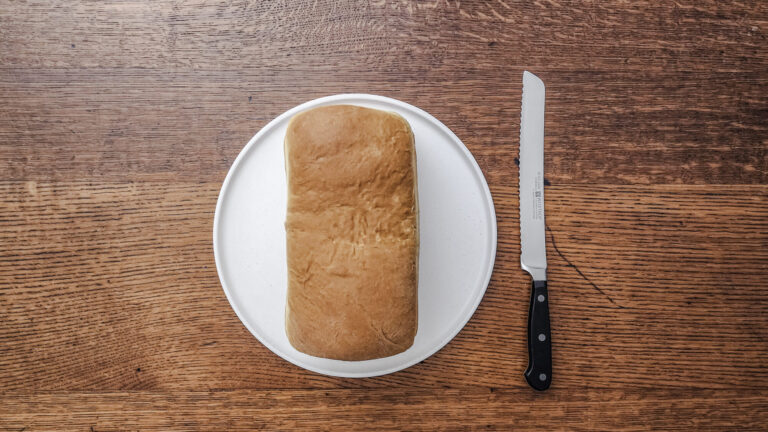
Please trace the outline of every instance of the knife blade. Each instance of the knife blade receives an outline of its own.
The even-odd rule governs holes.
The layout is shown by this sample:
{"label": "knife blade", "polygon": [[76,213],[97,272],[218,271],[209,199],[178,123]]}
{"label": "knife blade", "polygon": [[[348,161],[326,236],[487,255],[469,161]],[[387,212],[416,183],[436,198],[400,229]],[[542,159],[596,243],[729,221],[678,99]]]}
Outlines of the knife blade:
{"label": "knife blade", "polygon": [[545,91],[544,83],[534,74],[527,71],[523,72],[523,85],[519,161],[521,267],[531,275],[532,279],[528,324],[528,341],[529,363],[524,375],[530,386],[537,390],[546,390],[551,385],[552,375],[551,341],[546,270],[547,270],[544,207],[544,179],[543,175]]}

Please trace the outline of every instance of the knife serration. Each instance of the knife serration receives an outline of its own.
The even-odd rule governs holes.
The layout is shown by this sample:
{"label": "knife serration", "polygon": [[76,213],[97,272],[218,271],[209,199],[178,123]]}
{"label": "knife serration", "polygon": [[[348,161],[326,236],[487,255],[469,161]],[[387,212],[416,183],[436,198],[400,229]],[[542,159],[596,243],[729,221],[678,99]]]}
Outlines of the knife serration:
{"label": "knife serration", "polygon": [[535,75],[525,71],[523,77],[519,165],[519,182],[521,245],[521,267],[532,275],[534,281],[545,281],[547,268],[545,238],[544,199],[544,183],[543,170],[545,87],[542,81]]}

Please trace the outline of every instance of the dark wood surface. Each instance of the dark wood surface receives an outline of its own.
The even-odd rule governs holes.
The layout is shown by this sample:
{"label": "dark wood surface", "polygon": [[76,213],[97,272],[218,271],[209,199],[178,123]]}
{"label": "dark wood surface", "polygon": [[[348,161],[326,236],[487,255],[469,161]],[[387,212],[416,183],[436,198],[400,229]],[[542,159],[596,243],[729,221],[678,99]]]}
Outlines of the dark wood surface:
{"label": "dark wood surface", "polygon": [[[260,429],[385,430],[643,430],[765,430],[768,421],[768,3],[699,1],[448,1],[297,2],[219,1],[0,1],[0,430],[241,430]],[[275,356],[250,335],[233,313],[219,285],[210,241],[216,197],[230,164],[251,136],[272,118],[303,101],[340,92],[366,92],[394,97],[424,108],[450,127],[474,153],[489,182],[498,214],[499,246],[494,275],[483,302],[465,329],[438,354],[406,370],[383,377],[357,380],[326,377],[299,369]],[[546,154],[548,245],[555,379],[550,391],[535,394],[524,381],[528,277],[520,270],[516,164],[522,70],[537,72],[547,85]]]}

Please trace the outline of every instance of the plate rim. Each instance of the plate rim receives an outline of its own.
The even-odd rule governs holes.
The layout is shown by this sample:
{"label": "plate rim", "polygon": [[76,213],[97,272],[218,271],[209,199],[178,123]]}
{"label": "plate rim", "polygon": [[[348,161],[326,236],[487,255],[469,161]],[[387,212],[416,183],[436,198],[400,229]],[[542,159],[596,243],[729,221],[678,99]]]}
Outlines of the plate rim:
{"label": "plate rim", "polygon": [[[360,378],[375,377],[397,372],[408,368],[427,359],[443,348],[463,330],[474,315],[488,288],[495,265],[498,239],[497,220],[493,198],[486,178],[473,155],[459,137],[439,120],[427,112],[411,104],[389,97],[364,93],[342,93],[316,98],[300,104],[282,113],[263,126],[248,142],[239,153],[229,168],[218,195],[214,215],[212,231],[214,256],[220,284],[231,307],[240,321],[253,336],[270,351],[291,364],[316,373],[330,376],[348,378]],[[428,351],[426,355],[416,357],[399,365],[372,372],[355,372],[345,373],[313,366],[297,359],[290,358],[259,336],[244,318],[233,298],[222,271],[220,246],[217,241],[219,230],[221,210],[230,183],[235,174],[240,163],[260,138],[282,122],[286,118],[314,106],[320,106],[329,102],[338,102],[347,99],[357,99],[394,105],[423,117],[442,131],[457,145],[469,162],[475,176],[479,179],[487,205],[485,211],[489,212],[490,226],[490,258],[482,280],[482,288],[477,291],[465,319],[445,338]]]}

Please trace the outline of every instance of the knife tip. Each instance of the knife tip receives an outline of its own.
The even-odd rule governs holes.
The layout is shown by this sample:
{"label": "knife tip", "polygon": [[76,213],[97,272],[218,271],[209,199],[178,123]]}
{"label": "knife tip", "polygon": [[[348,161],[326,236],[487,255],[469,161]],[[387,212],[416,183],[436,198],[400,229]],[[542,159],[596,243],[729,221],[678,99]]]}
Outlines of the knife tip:
{"label": "knife tip", "polygon": [[540,86],[543,90],[544,84],[542,80],[532,73],[527,71],[523,71],[523,87],[530,86]]}

